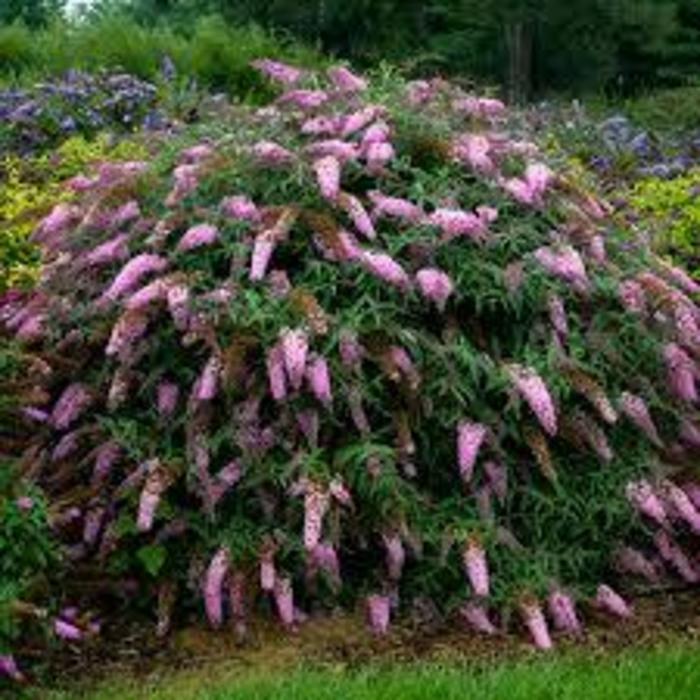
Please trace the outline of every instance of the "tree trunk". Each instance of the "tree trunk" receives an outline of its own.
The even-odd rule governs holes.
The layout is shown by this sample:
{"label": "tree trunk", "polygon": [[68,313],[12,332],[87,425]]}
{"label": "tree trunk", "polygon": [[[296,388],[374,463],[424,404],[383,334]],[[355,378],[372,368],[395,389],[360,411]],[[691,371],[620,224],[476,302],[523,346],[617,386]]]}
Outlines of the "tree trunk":
{"label": "tree trunk", "polygon": [[531,27],[524,21],[514,21],[506,26],[506,43],[508,55],[508,77],[507,82],[509,103],[519,104],[528,100],[531,94],[532,78],[532,48],[533,40]]}

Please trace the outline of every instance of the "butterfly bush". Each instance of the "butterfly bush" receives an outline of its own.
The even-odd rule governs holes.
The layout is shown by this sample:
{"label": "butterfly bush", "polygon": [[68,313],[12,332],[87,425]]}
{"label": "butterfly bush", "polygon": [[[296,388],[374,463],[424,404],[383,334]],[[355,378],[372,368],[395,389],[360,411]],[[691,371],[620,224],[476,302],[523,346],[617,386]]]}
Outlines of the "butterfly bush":
{"label": "butterfly bush", "polygon": [[[0,302],[2,329],[45,366],[17,409],[16,457],[56,507],[52,528],[78,566],[98,567],[104,577],[127,571],[139,584],[139,610],[153,609],[154,632],[168,629],[171,610],[202,611],[214,628],[229,620],[243,633],[247,616],[266,608],[291,630],[318,604],[362,603],[375,634],[384,634],[417,599],[430,600],[443,615],[457,610],[469,629],[491,635],[514,609],[536,645],[547,650],[556,640],[548,629],[577,634],[582,624],[576,612],[597,608],[625,618],[632,610],[608,584],[626,594],[629,583],[695,581],[700,486],[692,474],[700,442],[697,290],[665,267],[610,215],[612,207],[557,160],[545,159],[514,112],[441,80],[406,84],[394,74],[366,80],[341,68],[319,76],[266,60],[255,65],[285,92],[263,113],[241,108],[234,124],[211,124],[170,143],[157,165],[103,166],[93,180],[37,229],[46,264],[36,291],[5,295]],[[95,201],[109,201],[105,218],[94,215]]]}

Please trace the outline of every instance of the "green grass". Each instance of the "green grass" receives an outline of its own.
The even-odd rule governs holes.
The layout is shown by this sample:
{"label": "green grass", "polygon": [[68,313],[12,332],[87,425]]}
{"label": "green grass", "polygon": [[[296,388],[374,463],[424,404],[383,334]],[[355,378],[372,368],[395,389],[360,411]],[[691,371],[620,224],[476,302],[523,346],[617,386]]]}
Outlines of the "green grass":
{"label": "green grass", "polygon": [[299,670],[289,673],[222,669],[211,667],[136,681],[117,680],[91,691],[40,694],[47,700],[184,700],[421,700],[427,699],[458,700],[697,700],[700,696],[700,645],[676,643],[659,649],[629,651],[610,657],[585,655],[581,652],[562,656],[540,657],[530,662],[519,662],[495,667],[422,664],[386,667],[377,666],[358,671]]}

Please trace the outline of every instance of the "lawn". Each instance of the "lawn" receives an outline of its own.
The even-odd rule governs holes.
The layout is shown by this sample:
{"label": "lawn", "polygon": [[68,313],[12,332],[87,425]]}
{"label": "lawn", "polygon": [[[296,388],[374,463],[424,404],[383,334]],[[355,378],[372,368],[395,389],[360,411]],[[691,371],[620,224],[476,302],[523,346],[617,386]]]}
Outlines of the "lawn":
{"label": "lawn", "polygon": [[299,669],[290,673],[251,671],[209,665],[198,670],[152,676],[137,680],[115,679],[89,691],[42,693],[46,700],[187,700],[261,700],[281,698],[288,700],[401,700],[487,698],[510,700],[598,700],[696,700],[700,687],[700,646],[696,643],[675,642],[670,645],[649,649],[629,650],[608,658],[598,654],[576,652],[495,666],[422,663],[417,665],[370,666],[354,671],[326,669],[318,670]]}

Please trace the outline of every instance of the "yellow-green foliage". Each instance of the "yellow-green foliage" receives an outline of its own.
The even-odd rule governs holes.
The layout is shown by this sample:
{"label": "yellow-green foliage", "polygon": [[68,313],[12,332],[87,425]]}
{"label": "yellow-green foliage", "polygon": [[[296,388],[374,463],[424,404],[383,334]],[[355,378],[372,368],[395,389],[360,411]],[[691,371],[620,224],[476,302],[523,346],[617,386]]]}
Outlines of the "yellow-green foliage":
{"label": "yellow-green foliage", "polygon": [[112,145],[106,136],[89,142],[80,136],[68,140],[53,153],[26,160],[16,156],[6,156],[0,163],[0,290],[10,287],[31,285],[38,273],[40,260],[37,249],[29,243],[28,238],[38,222],[57,202],[68,199],[71,195],[60,185],[67,179],[88,169],[90,165],[103,160],[118,161],[144,158],[147,153],[143,145],[132,141],[122,141]]}
{"label": "yellow-green foliage", "polygon": [[671,180],[647,179],[636,184],[631,192],[630,205],[642,216],[654,235],[657,247],[660,251],[670,253],[698,276],[700,270],[700,169],[693,169],[683,176]]}

